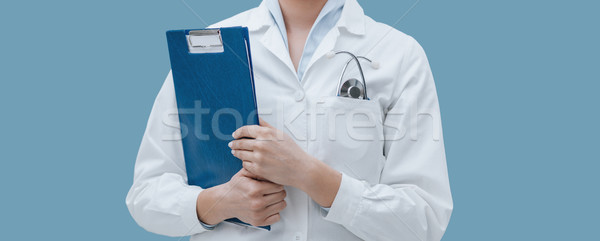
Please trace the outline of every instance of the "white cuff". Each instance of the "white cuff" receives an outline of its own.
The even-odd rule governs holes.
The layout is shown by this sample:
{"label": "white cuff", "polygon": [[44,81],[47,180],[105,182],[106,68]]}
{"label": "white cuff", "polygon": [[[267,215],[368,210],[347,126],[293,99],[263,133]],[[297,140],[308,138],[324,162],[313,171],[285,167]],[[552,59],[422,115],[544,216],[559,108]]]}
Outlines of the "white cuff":
{"label": "white cuff", "polygon": [[349,176],[342,172],[342,178],[340,186],[335,198],[329,211],[324,218],[329,221],[343,225],[350,225],[359,210],[360,210],[362,201],[362,195],[366,189],[365,184],[358,180]]}
{"label": "white cuff", "polygon": [[203,232],[208,230],[201,225],[200,221],[197,215],[197,199],[199,194],[203,189],[197,186],[189,186],[180,196],[181,213],[183,222],[188,230],[189,230],[187,235],[191,235]]}

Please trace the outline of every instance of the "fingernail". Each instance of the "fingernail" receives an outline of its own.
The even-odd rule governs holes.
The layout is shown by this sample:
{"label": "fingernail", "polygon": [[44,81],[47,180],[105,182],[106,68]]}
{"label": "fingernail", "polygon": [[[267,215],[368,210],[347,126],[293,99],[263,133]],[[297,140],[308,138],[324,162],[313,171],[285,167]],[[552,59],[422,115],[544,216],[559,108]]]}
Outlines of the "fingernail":
{"label": "fingernail", "polygon": [[233,150],[231,151],[232,155],[235,155],[235,151]]}
{"label": "fingernail", "polygon": [[236,132],[232,133],[232,136],[235,140],[235,133]]}
{"label": "fingernail", "polygon": [[228,144],[228,148],[229,146],[231,149],[232,145],[232,142],[229,142]]}

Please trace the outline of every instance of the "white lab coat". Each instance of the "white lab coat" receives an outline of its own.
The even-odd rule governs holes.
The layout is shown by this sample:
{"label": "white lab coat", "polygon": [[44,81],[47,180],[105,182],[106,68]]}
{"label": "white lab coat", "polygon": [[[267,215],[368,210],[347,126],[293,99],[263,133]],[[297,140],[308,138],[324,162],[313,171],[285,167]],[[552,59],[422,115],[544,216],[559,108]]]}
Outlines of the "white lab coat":
{"label": "white lab coat", "polygon": [[[347,0],[340,21],[327,35],[316,51],[302,80],[298,79],[284,42],[264,3],[259,6],[216,24],[211,27],[248,26],[250,33],[258,108],[262,118],[276,127],[286,132],[309,154],[326,163],[343,174],[340,188],[329,212],[321,208],[304,193],[294,187],[286,187],[288,207],[281,212],[281,220],[268,231],[223,222],[213,230],[205,230],[196,217],[196,199],[202,188],[188,185],[176,109],[176,103],[172,75],[168,75],[155,101],[136,161],[134,181],[126,200],[130,213],[139,225],[151,232],[172,236],[191,236],[191,240],[417,240],[440,240],[447,227],[453,207],[448,179],[437,94],[427,58],[421,46],[411,37],[366,16],[356,0]],[[370,100],[363,100],[335,97],[341,68],[348,58],[341,55],[327,59],[327,53],[332,50],[346,50],[380,62],[379,70],[363,63]],[[356,68],[350,67],[348,74],[358,78]]]}

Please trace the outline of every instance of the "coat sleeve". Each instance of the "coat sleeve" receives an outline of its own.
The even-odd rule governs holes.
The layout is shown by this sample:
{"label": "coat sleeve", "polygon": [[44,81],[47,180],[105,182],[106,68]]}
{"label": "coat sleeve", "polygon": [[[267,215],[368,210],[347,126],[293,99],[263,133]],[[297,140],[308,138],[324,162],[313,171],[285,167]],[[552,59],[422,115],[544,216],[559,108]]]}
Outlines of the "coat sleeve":
{"label": "coat sleeve", "polygon": [[423,49],[414,39],[410,38],[409,50],[400,64],[401,71],[397,80],[393,85],[398,94],[389,109],[384,120],[385,153],[386,159],[379,183],[368,183],[343,173],[340,187],[331,208],[325,216],[325,219],[342,225],[360,238],[367,240],[375,240],[436,241],[441,239],[447,227],[453,207],[448,177],[442,133],[440,112],[436,90],[429,64]]}
{"label": "coat sleeve", "polygon": [[198,194],[203,190],[199,187],[188,185],[182,146],[173,81],[171,73],[169,73],[154,103],[138,154],[135,166],[134,180],[126,198],[126,204],[132,216],[139,225],[150,232],[170,236],[187,236],[207,231],[199,222],[196,212],[196,202]]}

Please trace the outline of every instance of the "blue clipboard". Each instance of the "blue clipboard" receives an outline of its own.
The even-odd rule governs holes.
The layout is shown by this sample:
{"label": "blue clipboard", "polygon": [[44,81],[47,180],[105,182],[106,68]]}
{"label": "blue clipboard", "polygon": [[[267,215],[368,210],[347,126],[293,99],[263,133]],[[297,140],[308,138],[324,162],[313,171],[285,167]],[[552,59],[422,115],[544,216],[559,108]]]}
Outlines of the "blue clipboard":
{"label": "blue clipboard", "polygon": [[[248,30],[244,27],[232,27],[228,28],[189,30],[176,30],[166,31],[181,130],[184,155],[189,185],[196,185],[206,189],[226,182],[242,168],[242,161],[233,156],[227,144],[233,139],[231,135],[238,128],[245,125],[259,125],[254,87],[254,81]],[[236,218],[225,221],[250,226]],[[270,231],[270,226],[259,227]]]}

